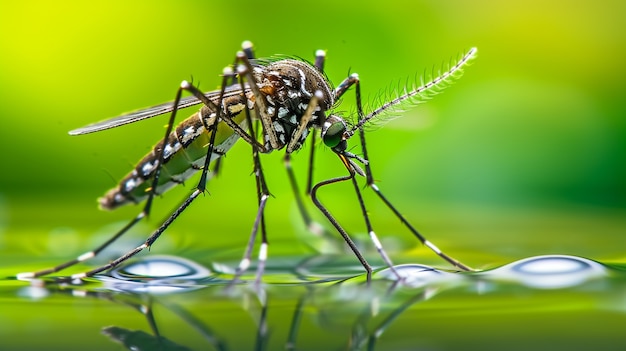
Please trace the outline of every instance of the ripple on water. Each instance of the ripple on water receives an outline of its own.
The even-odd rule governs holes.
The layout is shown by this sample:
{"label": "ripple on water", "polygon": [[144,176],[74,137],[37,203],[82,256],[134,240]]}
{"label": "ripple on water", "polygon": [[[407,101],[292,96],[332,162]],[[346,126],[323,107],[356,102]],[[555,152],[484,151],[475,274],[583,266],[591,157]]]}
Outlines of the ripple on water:
{"label": "ripple on water", "polygon": [[187,259],[175,256],[157,255],[149,255],[144,258],[110,271],[107,275],[103,275],[98,277],[105,285],[108,289],[138,293],[164,294],[198,289],[203,287],[212,276],[212,272],[207,268]]}

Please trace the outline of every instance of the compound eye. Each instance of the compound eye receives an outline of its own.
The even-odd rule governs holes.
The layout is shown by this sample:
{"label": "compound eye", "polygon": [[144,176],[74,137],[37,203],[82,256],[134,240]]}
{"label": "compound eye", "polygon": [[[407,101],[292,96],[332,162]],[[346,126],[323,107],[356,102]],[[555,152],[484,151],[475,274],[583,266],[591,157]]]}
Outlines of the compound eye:
{"label": "compound eye", "polygon": [[344,122],[340,120],[334,120],[330,117],[325,123],[321,134],[324,144],[329,147],[333,148],[340,144],[341,141],[346,130],[346,126]]}

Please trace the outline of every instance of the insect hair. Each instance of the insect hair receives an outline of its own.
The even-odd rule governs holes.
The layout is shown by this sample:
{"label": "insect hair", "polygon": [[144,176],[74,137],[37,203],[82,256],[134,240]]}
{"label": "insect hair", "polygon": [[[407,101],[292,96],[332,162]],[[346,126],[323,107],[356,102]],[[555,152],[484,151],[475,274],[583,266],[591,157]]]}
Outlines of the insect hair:
{"label": "insect hair", "polygon": [[443,65],[438,69],[433,68],[430,72],[424,72],[417,80],[417,76],[410,80],[408,78],[404,84],[397,83],[397,86],[391,87],[376,95],[373,100],[368,106],[378,106],[364,116],[360,116],[358,122],[354,123],[350,132],[351,135],[357,130],[371,124],[375,126],[388,121],[396,117],[407,108],[425,102],[441,92],[461,77],[464,69],[476,56],[477,48],[472,48],[464,55]]}

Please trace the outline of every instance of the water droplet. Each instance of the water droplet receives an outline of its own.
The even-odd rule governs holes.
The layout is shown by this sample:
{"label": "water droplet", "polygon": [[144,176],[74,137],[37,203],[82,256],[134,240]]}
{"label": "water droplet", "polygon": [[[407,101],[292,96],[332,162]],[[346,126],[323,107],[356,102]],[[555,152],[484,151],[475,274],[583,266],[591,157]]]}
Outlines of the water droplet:
{"label": "water droplet", "polygon": [[532,257],[517,261],[485,273],[486,275],[501,279],[517,281],[525,285],[537,288],[550,289],[569,287],[581,284],[594,278],[607,275],[605,267],[598,263],[584,258],[572,256],[558,255],[547,255]]}

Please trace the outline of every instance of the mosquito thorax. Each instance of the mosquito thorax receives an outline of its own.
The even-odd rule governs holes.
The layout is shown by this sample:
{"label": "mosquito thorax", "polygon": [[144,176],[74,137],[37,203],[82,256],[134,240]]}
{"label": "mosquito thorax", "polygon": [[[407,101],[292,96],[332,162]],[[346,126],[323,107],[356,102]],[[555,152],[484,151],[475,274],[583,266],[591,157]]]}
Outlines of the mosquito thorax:
{"label": "mosquito thorax", "polygon": [[[324,111],[328,110],[334,103],[333,87],[323,73],[307,62],[293,59],[284,59],[264,65],[258,65],[254,67],[254,75],[261,92],[265,95],[268,105],[268,113],[272,116],[273,124],[279,140],[283,147],[291,138],[292,134],[296,131],[312,97],[316,91],[321,92],[321,98],[312,118],[309,122],[306,129],[294,149],[299,149],[306,138],[311,127],[320,127],[324,117]],[[267,137],[265,141],[266,147],[270,147]]]}

